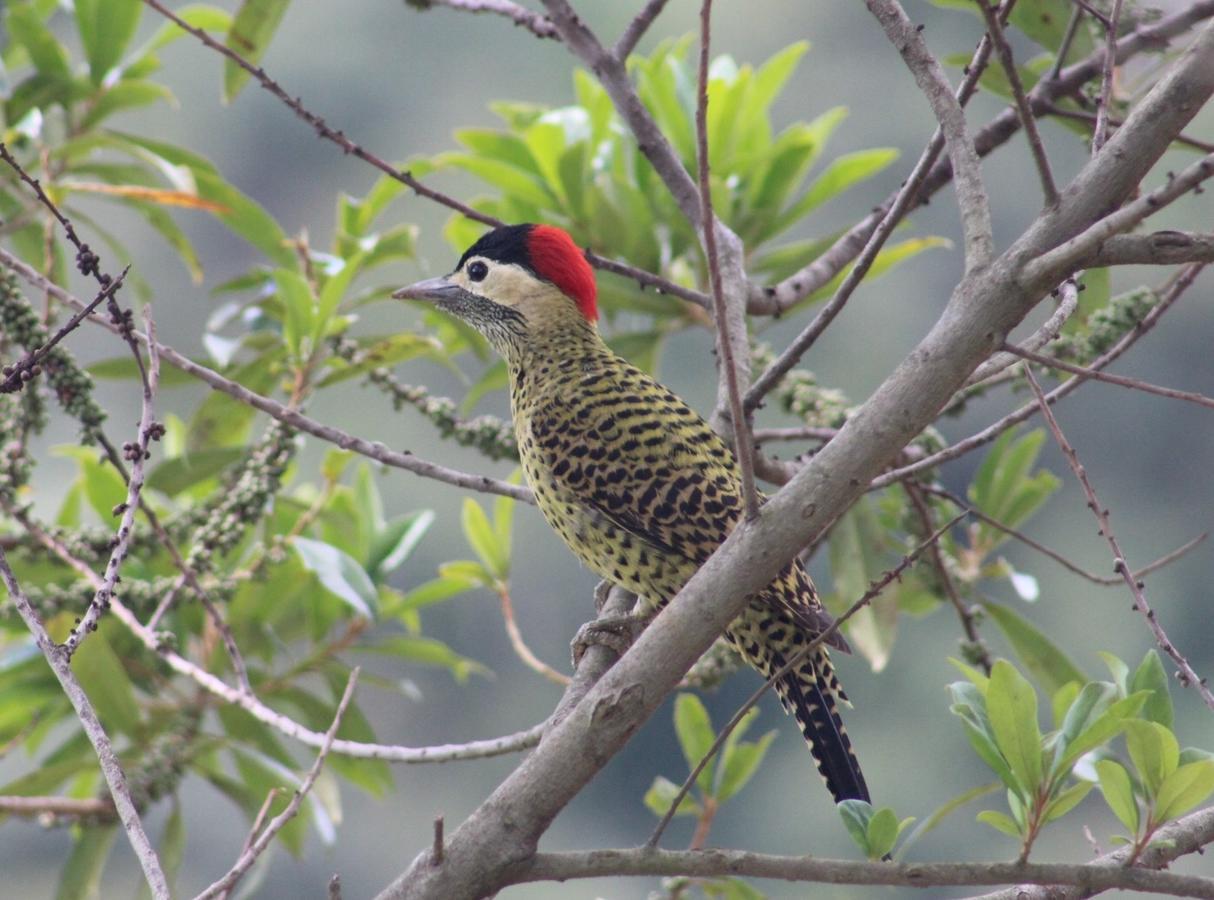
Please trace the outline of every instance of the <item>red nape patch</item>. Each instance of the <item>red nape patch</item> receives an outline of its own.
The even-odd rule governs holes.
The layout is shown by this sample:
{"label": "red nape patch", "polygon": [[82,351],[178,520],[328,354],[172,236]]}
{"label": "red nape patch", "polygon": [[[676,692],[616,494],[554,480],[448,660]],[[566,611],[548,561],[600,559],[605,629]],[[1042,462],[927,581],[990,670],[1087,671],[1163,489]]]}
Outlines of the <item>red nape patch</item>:
{"label": "red nape patch", "polygon": [[535,225],[527,236],[527,245],[532,266],[539,276],[551,282],[576,302],[580,310],[587,320],[593,322],[598,318],[596,299],[597,289],[594,274],[582,249],[578,247],[569,234],[560,228],[549,225]]}

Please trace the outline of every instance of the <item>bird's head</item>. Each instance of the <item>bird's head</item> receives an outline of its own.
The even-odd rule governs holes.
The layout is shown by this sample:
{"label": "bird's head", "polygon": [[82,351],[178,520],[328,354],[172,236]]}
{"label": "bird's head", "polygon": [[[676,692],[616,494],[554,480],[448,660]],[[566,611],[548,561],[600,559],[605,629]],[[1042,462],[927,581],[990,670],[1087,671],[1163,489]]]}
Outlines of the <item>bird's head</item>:
{"label": "bird's head", "polygon": [[487,337],[499,352],[508,357],[529,340],[548,334],[593,332],[597,318],[595,277],[585,255],[565,230],[549,225],[523,224],[499,227],[487,233],[465,251],[451,275],[429,279],[398,290],[392,295],[396,298],[429,301],[468,322]]}

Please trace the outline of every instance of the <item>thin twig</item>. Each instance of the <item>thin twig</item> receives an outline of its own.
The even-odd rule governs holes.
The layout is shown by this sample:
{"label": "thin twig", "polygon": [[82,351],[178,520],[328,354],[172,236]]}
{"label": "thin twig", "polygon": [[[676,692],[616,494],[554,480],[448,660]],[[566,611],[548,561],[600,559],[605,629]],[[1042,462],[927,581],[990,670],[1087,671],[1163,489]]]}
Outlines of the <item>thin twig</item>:
{"label": "thin twig", "polygon": [[1040,179],[1046,207],[1052,206],[1057,202],[1058,193],[1034,114],[1028,102],[1012,51],[996,12],[988,0],[976,0],[986,24],[988,34],[994,43],[995,49],[1012,91],[1014,102]]}
{"label": "thin twig", "polygon": [[1113,97],[1113,86],[1116,61],[1115,56],[1115,47],[1123,4],[1122,0],[1113,0],[1109,18],[1103,23],[1106,30],[1106,42],[1101,81],[1101,87],[1091,145],[1092,156],[1098,153],[1107,139],[1109,126],[1109,110]]}
{"label": "thin twig", "polygon": [[712,207],[710,183],[710,164],[707,136],[708,75],[710,55],[712,0],[703,0],[700,15],[700,44],[698,74],[696,121],[698,180],[701,208],[700,218],[712,292],[714,316],[718,337],[718,345],[732,423],[734,448],[738,463],[746,520],[752,520],[759,515],[758,497],[754,481],[753,439],[750,435],[737,378],[737,364],[723,289],[716,240],[716,219]]}
{"label": "thin twig", "polygon": [[281,829],[297,815],[304,799],[312,788],[333,745],[335,736],[353,696],[360,669],[356,667],[351,672],[331,725],[327,731],[314,763],[284,810],[271,820],[254,842],[243,850],[236,862],[226,874],[198,895],[194,900],[209,900],[214,897],[226,895],[252,866]]}
{"label": "thin twig", "polygon": [[144,829],[123,770],[109,738],[99,720],[91,702],[72,671],[68,655],[51,639],[35,609],[20,587],[4,553],[0,549],[0,577],[4,582],[11,600],[26,624],[72,705],[83,729],[94,748],[116,810],[143,871],[145,879],[156,900],[170,900],[170,890],[158,857]]}
{"label": "thin twig", "polygon": [[[779,285],[766,289],[763,295],[776,304],[777,312],[816,289],[818,281],[824,284],[851,259],[849,248],[858,240],[864,241],[855,249],[856,261],[830,299],[796,338],[766,369],[749,389],[744,399],[744,407],[748,413],[753,412],[780,380],[809,350],[843,308],[869,271],[890,235],[921,196],[924,183],[944,148],[943,130],[938,127],[913,169],[894,197],[864,220],[861,225],[872,221],[871,229],[859,232],[857,226],[808,266]],[[992,44],[985,34],[967,68],[966,75],[956,94],[958,104],[964,106],[973,94],[989,57]],[[1003,20],[1010,12],[1014,0],[1006,0],[996,15]],[[790,289],[793,295],[785,301],[782,295]],[[750,306],[754,306],[758,299],[752,295]]]}
{"label": "thin twig", "polygon": [[1065,63],[1066,58],[1071,49],[1084,12],[1076,5],[1072,10],[1067,25],[1046,79],[1055,81],[1059,76]]}
{"label": "thin twig", "polygon": [[[462,472],[424,460],[407,451],[394,451],[377,442],[368,441],[317,421],[268,397],[256,393],[195,362],[167,345],[156,342],[156,349],[163,361],[243,403],[251,406],[296,429],[383,463],[462,488],[501,495],[532,504],[535,500],[529,489],[497,479]],[[79,299],[46,279],[14,255],[0,247],[0,262],[30,283],[51,293],[55,298],[76,308],[83,306]],[[116,333],[117,329],[112,324],[94,315],[89,320]],[[133,329],[132,336],[142,343],[148,344],[148,335]]]}
{"label": "thin twig", "polygon": [[[774,285],[754,285],[748,305],[749,312],[764,315],[777,314],[827,284],[858,255],[892,206],[895,198],[890,196],[872,212],[843,233],[832,245],[811,263]],[[1116,58],[1120,64],[1139,54],[1166,46],[1170,40],[1191,30],[1195,24],[1214,16],[1214,0],[1197,0],[1154,22],[1140,25],[1117,41]],[[1046,114],[1057,98],[1071,94],[1100,72],[1104,55],[1103,47],[1063,70],[1054,78],[1042,78],[1028,95],[1034,114]],[[1011,138],[1019,127],[1019,115],[1009,107],[975,133],[974,144],[980,156],[986,155]],[[953,172],[947,160],[935,161],[943,142],[938,130],[925,152],[932,160],[917,192],[920,200],[926,200],[950,181]],[[965,103],[964,88],[975,86],[982,69],[977,63],[980,57],[984,64],[991,47],[985,34],[958,92],[958,102]],[[1010,4],[1005,2],[1000,10],[1007,10]]]}
{"label": "thin twig", "polygon": [[570,677],[560,672],[538,658],[525,642],[514,615],[512,601],[507,584],[499,583],[497,588],[504,625],[512,647],[515,653],[526,666],[554,683],[568,685],[571,681]]}
{"label": "thin twig", "polygon": [[897,0],[865,0],[867,7],[881,25],[889,40],[899,52],[930,105],[943,134],[945,145],[954,173],[954,187],[960,209],[965,248],[965,266],[967,274],[987,266],[995,254],[988,197],[982,179],[978,156],[962,110],[939,63],[929,50],[919,30],[911,21]]}
{"label": "thin twig", "polygon": [[1027,283],[1056,281],[1071,270],[1084,265],[1086,260],[1099,251],[1101,245],[1110,238],[1131,228],[1214,176],[1214,153],[1210,153],[1169,179],[1165,184],[1125,205],[1091,225],[1086,230],[1027,264],[1023,277]]}
{"label": "thin twig", "polygon": [[756,444],[780,441],[789,441],[812,440],[820,442],[825,442],[831,439],[838,433],[838,429],[826,427],[802,426],[786,427],[755,429],[753,435]]}
{"label": "thin twig", "polygon": [[[1031,351],[1037,350],[1057,338],[1065,324],[1079,307],[1079,288],[1077,279],[1072,277],[1067,279],[1060,285],[1058,306],[1045,323],[1019,345],[1024,349]],[[966,381],[966,387],[980,384],[997,375],[1016,362],[1015,356],[1008,353],[999,353],[992,356],[976,369]]]}
{"label": "thin twig", "polygon": [[129,270],[129,265],[95,296],[88,304],[84,305],[44,344],[27,353],[25,357],[10,365],[4,366],[5,380],[0,385],[0,393],[8,393],[19,389],[23,382],[23,373],[31,371],[50,350],[70,333],[101,304],[108,301],[121,286]]}
{"label": "thin twig", "polygon": [[[1052,104],[1046,111],[1048,115],[1094,125],[1096,121],[1096,115],[1079,110],[1066,109]],[[1182,133],[1174,138],[1175,143],[1185,145],[1209,153],[1214,151],[1214,143],[1198,139],[1186,134]],[[1123,123],[1119,118],[1108,116],[1108,125],[1113,129],[1120,127]]]}
{"label": "thin twig", "polygon": [[[177,673],[189,678],[203,689],[227,702],[240,707],[265,724],[303,744],[317,748],[323,744],[324,735],[308,728],[265,705],[249,691],[229,686],[226,682],[167,647],[160,634],[144,626],[135,615],[115,598],[111,600],[111,613],[128,628],[143,645]],[[524,731],[496,738],[457,744],[414,747],[370,743],[340,739],[333,742],[333,752],[357,758],[370,758],[409,764],[436,763],[485,758],[529,749],[538,743],[546,723],[541,723]],[[41,529],[31,519],[17,517],[32,536],[80,574],[96,589],[102,580],[86,563],[74,556],[65,545]]]}
{"label": "thin twig", "polygon": [[[155,422],[154,405],[159,383],[159,359],[154,341],[149,342],[149,364],[145,371],[141,365],[142,381],[142,410],[135,441],[124,444],[124,450],[131,463],[126,499],[113,511],[121,516],[113,547],[104,571],[102,581],[84,614],[70,632],[64,646],[69,659],[90,632],[96,631],[101,616],[108,608],[134,533],[134,523],[145,478],[145,460],[150,457],[149,444],[163,435],[164,427]],[[144,307],[150,333],[153,329],[150,307]]]}
{"label": "thin twig", "polygon": [[509,0],[421,0],[412,4],[424,9],[436,6],[444,6],[457,10],[470,13],[490,13],[510,19],[515,25],[523,28],[539,38],[559,40],[559,35],[550,21],[537,13]]}
{"label": "thin twig", "polygon": [[[872,481],[870,491],[879,489],[962,456],[994,440],[1005,431],[1030,418],[1039,410],[1036,402],[1024,405],[986,428],[931,455],[887,472]],[[1142,320],[1107,351],[1091,363],[1090,369],[1099,370],[1112,363],[1151,329],[1198,276],[1204,264],[1197,263],[1185,269]],[[1054,403],[1071,393],[1087,380],[1087,375],[1080,374],[1055,388],[1047,394],[1047,401]]]}
{"label": "thin twig", "polygon": [[1214,694],[1208,689],[1206,680],[1198,676],[1164,631],[1155,612],[1148,603],[1141,583],[1133,575],[1111,526],[1109,512],[1100,502],[1074,449],[1063,433],[1031,368],[1025,367],[1026,378],[1052,434],[1083,490],[1089,508],[1099,523],[1099,532],[1110,546],[1114,559],[1114,570],[1123,577],[1134,598],[1134,609],[1142,613],[1159,646],[1178,665],[1177,677],[1183,685],[1195,687],[1208,707],[1214,711]]}
{"label": "thin twig", "polygon": [[[945,593],[956,612],[969,646],[967,656],[971,654],[983,671],[989,676],[994,665],[990,653],[978,629],[978,622],[975,610],[965,602],[956,586],[937,543],[933,543],[930,550],[933,564]],[[915,482],[909,480],[902,483],[906,493],[924,530],[930,532],[933,528],[931,509],[924,497],[922,487]],[[968,515],[970,511],[964,508],[961,515]]]}
{"label": "thin twig", "polygon": [[[322,117],[306,108],[298,98],[293,97],[260,66],[254,65],[234,50],[211,37],[205,30],[192,26],[156,0],[142,0],[151,8],[190,34],[210,49],[221,54],[248,73],[260,86],[285,105],[324,139],[336,144],[345,153],[366,162],[387,176],[407,186],[419,196],[446,207],[470,219],[491,227],[499,227],[505,223],[423,183],[407,170],[399,169],[366,149],[340,131],[329,126]],[[649,287],[707,308],[710,299],[705,295],[685,288],[656,274],[587,252],[587,259],[595,267],[621,275]]]}
{"label": "thin twig", "polygon": [[1057,369],[1088,378],[1167,398],[1193,403],[1214,410],[1214,398],[1198,393],[1179,390],[1156,385],[1137,379],[1110,374],[1074,364],[1027,350],[1021,347],[1005,343],[1003,347],[1005,351],[1052,369]]}
{"label": "thin twig", "polygon": [[[923,484],[922,488],[925,492],[945,499],[974,517],[1053,560],[1071,572],[1093,583],[1103,586],[1122,585],[1123,579],[1119,576],[1103,576],[1085,569],[1055,550],[1032,538],[1023,532],[979,510],[954,493],[938,486]],[[1204,532],[1133,573],[1134,579],[1140,579],[1180,558],[1209,538],[1209,532]]]}
{"label": "thin twig", "polygon": [[955,525],[967,516],[968,512],[963,512],[938,529],[880,578],[872,583],[863,595],[825,629],[800,648],[748,698],[718,734],[715,740],[690,773],[671,802],[666,813],[652,832],[644,847],[648,849],[656,848],[665,830],[697,778],[752,707],[782,678],[802,663],[811,652],[834,636],[845,622],[867,605],[895,580],[930,546]]}
{"label": "thin twig", "polygon": [[0,796],[0,813],[29,817],[50,816],[80,818],[113,816],[115,812],[114,804],[110,800],[95,797],[79,798],[56,796],[6,796]]}
{"label": "thin twig", "polygon": [[626,61],[650,26],[667,4],[668,0],[649,0],[638,14],[631,20],[612,50],[613,55],[622,62]]}

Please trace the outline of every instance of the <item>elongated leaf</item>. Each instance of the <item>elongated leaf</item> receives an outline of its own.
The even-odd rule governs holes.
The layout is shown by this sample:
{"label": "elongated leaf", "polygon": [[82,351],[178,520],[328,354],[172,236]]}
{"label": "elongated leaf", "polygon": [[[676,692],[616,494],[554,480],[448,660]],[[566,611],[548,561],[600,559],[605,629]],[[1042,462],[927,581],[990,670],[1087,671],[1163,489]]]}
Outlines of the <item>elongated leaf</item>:
{"label": "elongated leaf", "polygon": [[1127,749],[1149,796],[1155,797],[1161,785],[1177,768],[1179,760],[1179,747],[1175,737],[1169,729],[1154,722],[1133,720],[1125,723]]}
{"label": "elongated leaf", "polygon": [[74,842],[72,851],[61,871],[55,900],[99,900],[101,877],[119,831],[118,825],[111,824],[83,828]]}
{"label": "elongated leaf", "polygon": [[482,507],[471,498],[466,498],[462,508],[461,522],[465,538],[487,570],[497,579],[505,581],[509,577],[510,561],[507,549],[501,546],[490,522]]}
{"label": "elongated leaf", "polygon": [[1140,691],[1144,690],[1152,692],[1143,709],[1143,717],[1170,729],[1173,723],[1173,707],[1170,695],[1168,678],[1158,654],[1155,650],[1150,649],[1128,683],[1128,692]]}
{"label": "elongated leaf", "polygon": [[[688,693],[680,693],[676,698],[674,714],[674,724],[679,743],[689,767],[694,768],[706,754],[714,741],[715,736],[707,710],[698,696]],[[712,766],[705,766],[697,780],[697,784],[706,795],[711,793],[713,776]]]}
{"label": "elongated leaf", "polygon": [[[645,795],[643,801],[646,807],[656,816],[661,817],[665,815],[678,792],[679,786],[662,776],[656,776],[652,785]],[[675,814],[677,816],[698,815],[700,811],[700,804],[689,794],[682,798]]]}
{"label": "elongated leaf", "polygon": [[133,37],[139,21],[143,6],[140,0],[74,0],[78,30],[88,58],[91,78],[94,84],[101,84],[105,76],[119,60]]}
{"label": "elongated leaf", "polygon": [[[245,0],[233,19],[226,41],[227,45],[247,60],[255,64],[261,59],[289,4],[289,0]],[[225,102],[233,101],[250,78],[249,73],[231,60],[225,60],[223,97]]]}
{"label": "elongated leaf", "polygon": [[1037,718],[1037,696],[1030,683],[1010,664],[999,659],[994,665],[987,694],[987,711],[997,746],[1027,794],[1031,796],[1042,782],[1041,738]]}
{"label": "elongated leaf", "polygon": [[1154,820],[1159,823],[1177,818],[1205,801],[1214,790],[1214,760],[1202,760],[1179,766],[1162,781],[1156,799]]}
{"label": "elongated leaf", "polygon": [[836,807],[849,835],[866,856],[871,856],[868,840],[868,826],[874,814],[874,810],[871,804],[861,800],[850,799],[839,802]]}
{"label": "elongated leaf", "polygon": [[1058,772],[1068,770],[1082,755],[1105,743],[1121,731],[1132,716],[1140,710],[1148,695],[1146,692],[1140,692],[1110,704],[1107,709],[1094,716],[1090,713],[1084,719],[1064,723],[1063,731],[1076,728],[1075,737],[1065,742],[1065,751],[1053,769]]}
{"label": "elongated leaf", "polygon": [[1047,804],[1044,815],[1044,822],[1048,823],[1062,817],[1086,797],[1093,786],[1092,782],[1080,781],[1063,790]]}
{"label": "elongated leaf", "polygon": [[986,810],[977,814],[976,820],[990,826],[1003,833],[1013,837],[1021,837],[1021,830],[1015,821],[1005,814],[994,810]]}
{"label": "elongated leaf", "polygon": [[1100,789],[1109,807],[1129,831],[1131,836],[1137,833],[1139,821],[1139,812],[1129,775],[1124,768],[1114,760],[1103,759],[1097,761],[1095,765],[1099,778]]}
{"label": "elongated leaf", "polygon": [[380,532],[374,537],[371,552],[367,562],[367,569],[376,580],[381,580],[393,572],[408,559],[413,550],[434,522],[435,515],[432,510],[423,510],[395,518]]}
{"label": "elongated leaf", "polygon": [[984,609],[999,626],[1024,666],[1051,696],[1069,682],[1085,683],[1086,677],[1059,647],[1034,625],[1010,607],[1002,604],[988,602],[983,605]]}
{"label": "elongated leaf", "polygon": [[41,18],[30,4],[11,4],[7,10],[5,22],[11,39],[24,47],[38,72],[52,79],[70,80],[71,72],[66,51],[43,22]]}
{"label": "elongated leaf", "polygon": [[369,576],[359,563],[343,551],[324,542],[296,536],[292,542],[304,566],[315,573],[325,588],[349,605],[358,613],[368,618],[375,618],[378,603],[376,590]]}
{"label": "elongated leaf", "polygon": [[747,784],[761,764],[766,753],[777,734],[773,729],[754,742],[744,742],[731,747],[727,743],[724,749],[724,757],[720,766],[720,775],[715,791],[718,801],[723,802],[736,794]]}

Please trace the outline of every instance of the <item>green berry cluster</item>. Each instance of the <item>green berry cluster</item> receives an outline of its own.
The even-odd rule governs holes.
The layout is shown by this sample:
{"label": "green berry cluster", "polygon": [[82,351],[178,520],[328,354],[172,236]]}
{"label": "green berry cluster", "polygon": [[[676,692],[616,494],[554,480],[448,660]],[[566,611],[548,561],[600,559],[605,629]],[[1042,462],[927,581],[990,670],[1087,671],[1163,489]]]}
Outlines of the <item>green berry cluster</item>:
{"label": "green berry cluster", "polygon": [[[388,395],[397,411],[407,405],[413,407],[438,427],[441,437],[451,439],[462,446],[473,447],[490,459],[518,459],[518,450],[512,426],[500,418],[485,415],[466,420],[459,417],[457,404],[449,398],[432,396],[426,388],[400,383],[387,367],[378,367],[368,372],[366,380]],[[336,354],[354,366],[366,360],[365,354],[355,341],[339,337],[332,343]]]}
{"label": "green berry cluster", "polygon": [[1152,288],[1140,287],[1113,297],[1105,305],[1090,314],[1084,328],[1077,333],[1061,335],[1047,346],[1045,353],[1083,366],[1106,352],[1127,333],[1137,326],[1158,303],[1160,297]]}
{"label": "green berry cluster", "polygon": [[[60,407],[70,416],[80,422],[82,429],[82,443],[93,444],[107,415],[92,397],[93,383],[91,377],[78,366],[71,354],[60,345],[56,345],[33,367],[21,371],[21,380],[28,384],[44,373]],[[0,324],[6,337],[30,353],[45,345],[50,339],[48,331],[41,323],[37,314],[21,293],[12,273],[0,273]],[[14,367],[5,366],[3,374],[6,379],[13,373]]]}
{"label": "green berry cluster", "polygon": [[213,569],[215,557],[228,552],[240,542],[247,528],[259,520],[279,490],[282,478],[297,449],[293,430],[275,420],[252,451],[223,495],[220,503],[212,509],[193,537],[186,564],[196,572],[207,572]]}

